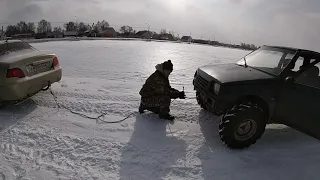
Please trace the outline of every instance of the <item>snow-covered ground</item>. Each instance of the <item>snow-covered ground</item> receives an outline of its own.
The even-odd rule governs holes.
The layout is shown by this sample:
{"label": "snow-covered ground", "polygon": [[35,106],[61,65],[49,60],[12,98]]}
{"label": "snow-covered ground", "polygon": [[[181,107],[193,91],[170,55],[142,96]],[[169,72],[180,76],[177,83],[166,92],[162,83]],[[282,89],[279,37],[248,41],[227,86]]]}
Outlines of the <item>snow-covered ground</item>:
{"label": "snow-covered ground", "polygon": [[234,62],[248,52],[239,50],[198,45],[134,41],[65,41],[32,44],[38,49],[56,53],[63,68],[63,80],[52,87],[60,103],[75,111],[94,116],[107,112],[104,121],[114,121],[124,118],[129,114],[137,111],[139,100],[138,92],[145,80],[154,70],[155,65],[168,59],[174,62],[174,71],[170,79],[174,88],[181,89],[185,87],[189,100],[175,100],[172,104],[172,112],[178,119],[172,124],[159,119],[155,115],[148,113],[141,115],[135,114],[125,121],[117,124],[107,124],[102,121],[86,119],[57,108],[55,101],[49,92],[42,92],[18,107],[10,107],[0,110],[0,180],[26,179],[82,179],[86,180],[97,179],[135,179],[140,180],[173,179],[238,180],[242,179],[263,180],[277,179],[281,180],[320,179],[320,146],[319,141],[285,126],[279,125],[270,125],[263,136],[256,144],[245,150],[231,150],[224,146],[218,137],[218,118],[200,109],[196,102],[192,84],[193,75],[197,67],[206,64]]}

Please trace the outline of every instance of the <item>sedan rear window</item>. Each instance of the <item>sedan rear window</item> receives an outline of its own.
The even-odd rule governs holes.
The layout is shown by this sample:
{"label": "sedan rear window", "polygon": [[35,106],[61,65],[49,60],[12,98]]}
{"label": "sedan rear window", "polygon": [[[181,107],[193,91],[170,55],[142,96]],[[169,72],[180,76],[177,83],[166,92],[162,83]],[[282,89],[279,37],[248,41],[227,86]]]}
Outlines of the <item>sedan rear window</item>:
{"label": "sedan rear window", "polygon": [[25,42],[7,42],[9,43],[0,44],[0,55],[2,55],[10,52],[22,50],[29,49],[33,49],[33,47],[27,43]]}

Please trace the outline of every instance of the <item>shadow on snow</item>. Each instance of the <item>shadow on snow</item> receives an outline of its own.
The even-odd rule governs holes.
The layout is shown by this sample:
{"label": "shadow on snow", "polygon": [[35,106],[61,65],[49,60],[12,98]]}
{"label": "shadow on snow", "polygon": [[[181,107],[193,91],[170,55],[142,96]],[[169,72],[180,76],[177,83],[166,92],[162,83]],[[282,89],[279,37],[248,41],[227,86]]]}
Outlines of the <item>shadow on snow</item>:
{"label": "shadow on snow", "polygon": [[0,108],[0,132],[5,130],[13,125],[17,124],[18,123],[24,119],[24,117],[25,117],[34,111],[37,107],[36,103],[32,102],[34,101],[30,99],[25,102],[21,104],[17,105],[11,105],[5,106]]}
{"label": "shadow on snow", "polygon": [[147,179],[151,179],[156,180],[164,178],[173,171],[175,171],[175,175],[179,169],[176,169],[174,166],[177,161],[186,157],[186,144],[184,141],[172,136],[167,132],[166,127],[168,125],[168,121],[166,121],[156,118],[156,116],[143,114],[145,115],[137,115],[136,120],[134,125],[134,129],[133,133],[129,142],[122,150],[121,160],[120,167],[120,179],[124,180],[131,179],[140,179],[138,180]]}
{"label": "shadow on snow", "polygon": [[268,127],[262,137],[255,144],[244,150],[231,150],[224,145],[220,139],[218,132],[219,117],[214,116],[208,112],[201,110],[199,114],[199,119],[204,118],[208,119],[208,122],[200,123],[200,128],[205,139],[203,144],[199,151],[198,156],[202,163],[202,175],[204,180],[219,179],[257,179],[261,180],[278,179],[319,179],[318,167],[320,166],[320,145],[317,140],[301,133],[289,127],[285,126],[281,128]]}

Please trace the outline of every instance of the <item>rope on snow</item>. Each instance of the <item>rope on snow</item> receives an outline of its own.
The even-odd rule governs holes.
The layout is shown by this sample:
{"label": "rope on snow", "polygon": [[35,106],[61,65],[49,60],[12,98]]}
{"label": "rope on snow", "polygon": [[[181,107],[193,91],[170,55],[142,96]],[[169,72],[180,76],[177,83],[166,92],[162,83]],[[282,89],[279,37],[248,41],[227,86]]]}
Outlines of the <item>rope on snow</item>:
{"label": "rope on snow", "polygon": [[58,100],[57,96],[54,93],[51,88],[49,90],[54,99],[55,103],[57,104],[58,108],[62,108],[68,111],[73,114],[77,115],[84,118],[95,120],[99,120],[105,123],[110,124],[120,123],[128,119],[133,115],[137,114],[139,112],[134,112],[130,114],[124,118],[120,120],[116,121],[106,121],[104,120],[105,116],[109,113],[106,112],[101,114],[96,117],[87,116],[87,115],[74,111],[70,108],[64,105],[59,103]]}

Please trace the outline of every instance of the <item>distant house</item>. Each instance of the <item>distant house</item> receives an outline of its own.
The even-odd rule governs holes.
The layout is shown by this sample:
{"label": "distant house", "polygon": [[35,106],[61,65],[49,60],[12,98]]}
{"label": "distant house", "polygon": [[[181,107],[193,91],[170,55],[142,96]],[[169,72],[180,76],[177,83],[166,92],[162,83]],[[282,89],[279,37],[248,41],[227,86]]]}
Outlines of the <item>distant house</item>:
{"label": "distant house", "polygon": [[123,38],[123,34],[119,32],[117,32],[117,37],[119,38]]}
{"label": "distant house", "polygon": [[135,34],[136,39],[137,38],[148,39],[152,38],[152,32],[144,30],[145,31],[140,31]]}
{"label": "distant house", "polygon": [[197,39],[193,39],[192,42],[194,43],[205,44],[209,44],[209,41],[207,40]]}
{"label": "distant house", "polygon": [[212,45],[219,45],[219,42],[217,41],[210,41],[209,44]]}
{"label": "distant house", "polygon": [[12,39],[23,39],[34,38],[35,34],[33,33],[27,33],[23,34],[16,34],[11,36]]}
{"label": "distant house", "polygon": [[186,42],[191,42],[192,41],[192,37],[190,36],[183,36],[181,39],[181,41]]}
{"label": "distant house", "polygon": [[159,39],[162,40],[169,40],[168,36],[165,34],[160,34]]}
{"label": "distant house", "polygon": [[156,33],[152,35],[152,39],[160,39],[160,35]]}
{"label": "distant house", "polygon": [[46,32],[42,33],[38,33],[34,34],[34,38],[38,39],[47,38],[62,38],[64,37],[64,33],[62,32]]}
{"label": "distant house", "polygon": [[117,32],[113,29],[115,28],[109,27],[104,30],[99,32],[98,35],[98,36],[103,37],[117,37]]}
{"label": "distant house", "polygon": [[36,39],[46,38],[46,33],[36,33],[34,36],[35,40]]}
{"label": "distant house", "polygon": [[84,31],[84,35],[88,37],[97,37],[97,36],[99,32],[95,30],[89,30],[85,32]]}
{"label": "distant house", "polygon": [[166,39],[171,41],[175,39],[174,38],[172,34],[167,34],[169,33],[165,34]]}
{"label": "distant house", "polygon": [[4,31],[2,29],[0,32],[0,40],[4,39],[5,35]]}
{"label": "distant house", "polygon": [[135,35],[135,37],[140,37],[144,34],[148,32],[147,30],[142,30],[144,31],[138,31]]}
{"label": "distant house", "polygon": [[166,34],[163,34],[155,35],[154,39],[165,40],[170,40],[170,41],[174,40],[174,38],[172,34],[164,33]]}
{"label": "distant house", "polygon": [[64,37],[73,36],[78,36],[78,32],[76,31],[66,31],[63,33]]}
{"label": "distant house", "polygon": [[62,32],[47,32],[46,35],[47,38],[63,38],[64,37],[64,33]]}

